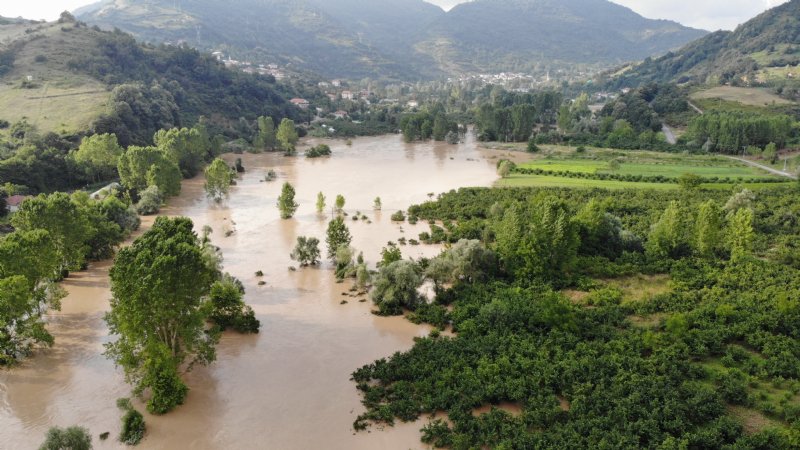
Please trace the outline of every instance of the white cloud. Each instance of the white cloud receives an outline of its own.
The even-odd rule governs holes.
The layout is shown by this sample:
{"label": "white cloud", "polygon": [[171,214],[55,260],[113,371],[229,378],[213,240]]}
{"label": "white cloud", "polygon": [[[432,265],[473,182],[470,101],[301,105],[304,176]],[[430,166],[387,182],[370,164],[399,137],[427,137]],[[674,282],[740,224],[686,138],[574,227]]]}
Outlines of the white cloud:
{"label": "white cloud", "polygon": [[653,18],[674,20],[689,26],[710,30],[725,29],[732,29],[770,8],[781,4],[788,0],[611,0],[617,3],[626,6],[646,17]]}
{"label": "white cloud", "polygon": [[75,9],[95,2],[95,0],[0,0],[0,16],[16,18],[21,17],[37,20],[43,19],[51,21],[59,17],[60,13],[66,10],[71,11]]}

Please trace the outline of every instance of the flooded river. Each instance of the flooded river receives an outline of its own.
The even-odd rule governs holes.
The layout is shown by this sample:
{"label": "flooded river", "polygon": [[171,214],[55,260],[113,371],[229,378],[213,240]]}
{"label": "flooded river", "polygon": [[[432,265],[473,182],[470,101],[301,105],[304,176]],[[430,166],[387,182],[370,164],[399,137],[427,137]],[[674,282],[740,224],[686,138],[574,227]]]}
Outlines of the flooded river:
{"label": "flooded river", "polygon": [[[242,155],[246,171],[226,201],[216,204],[205,198],[202,178],[184,181],[182,193],[161,214],[188,216],[199,231],[205,224],[213,228],[212,240],[224,253],[224,270],[241,279],[247,290],[245,301],[253,307],[262,324],[260,335],[225,334],[219,344],[217,362],[194,370],[185,378],[190,389],[186,403],[167,415],[157,417],[146,414],[147,432],[140,449],[395,449],[424,448],[419,439],[419,423],[355,434],[351,423],[363,410],[358,392],[349,378],[354,368],[412,346],[414,336],[425,336],[430,330],[399,318],[382,318],[370,314],[371,304],[345,295],[353,282],[336,283],[329,262],[318,267],[288,271],[293,262],[288,258],[298,235],[315,236],[323,242],[330,213],[321,217],[314,212],[317,192],[326,194],[329,209],[338,193],[345,196],[347,213],[362,212],[373,222],[347,220],[355,246],[373,267],[383,246],[401,237],[414,238],[428,226],[391,223],[390,213],[427,199],[429,193],[439,193],[463,186],[489,186],[495,179],[495,162],[471,141],[455,146],[440,143],[404,144],[398,135],[356,139],[351,147],[339,141],[330,142],[334,156],[320,159],[288,158],[276,154]],[[102,355],[103,346],[110,338],[102,316],[109,307],[108,262],[102,262],[70,277],[63,285],[69,291],[61,312],[50,315],[49,328],[57,340],[53,349],[41,351],[13,370],[0,370],[0,449],[36,449],[50,426],[82,425],[91,431],[95,448],[124,448],[117,440],[121,415],[114,400],[131,395],[120,371]],[[298,212],[292,220],[281,220],[275,203],[284,180],[292,183],[297,191]],[[440,250],[432,246],[402,246],[404,257],[434,256]],[[278,173],[277,181],[261,181],[270,167]],[[376,195],[382,198],[383,212],[374,212],[371,208]],[[108,441],[99,441],[99,433],[111,432]],[[254,275],[259,269],[265,273],[262,279]],[[145,218],[143,229],[153,222]]]}

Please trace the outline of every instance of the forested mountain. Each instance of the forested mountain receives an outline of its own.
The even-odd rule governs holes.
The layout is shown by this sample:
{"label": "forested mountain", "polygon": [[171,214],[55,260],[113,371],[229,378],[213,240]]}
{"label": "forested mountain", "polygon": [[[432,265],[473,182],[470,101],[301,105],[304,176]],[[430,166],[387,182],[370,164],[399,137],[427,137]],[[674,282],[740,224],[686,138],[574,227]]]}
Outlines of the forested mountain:
{"label": "forested mountain", "polygon": [[452,71],[504,69],[526,69],[537,62],[588,63],[609,63],[634,60],[675,48],[688,41],[702,36],[706,32],[685,27],[675,22],[647,19],[622,6],[603,0],[479,0],[459,5],[433,23],[416,45],[417,50],[435,57],[439,63]]}
{"label": "forested mountain", "polygon": [[227,69],[212,56],[187,47],[142,45],[123,32],[108,32],[90,27],[67,16],[57,23],[13,23],[0,25],[0,32],[5,38],[0,47],[0,118],[13,124],[24,118],[27,125],[38,127],[40,132],[80,133],[92,129],[99,132],[115,132],[123,145],[148,143],[157,129],[194,124],[201,115],[207,116],[211,127],[217,126],[219,133],[236,124],[241,116],[254,121],[260,115],[284,117],[299,113],[283,97],[295,94],[269,77],[250,75]]}
{"label": "forested mountain", "polygon": [[800,0],[793,0],[772,9],[741,25],[734,32],[718,31],[691,43],[679,50],[654,59],[648,59],[617,77],[613,83],[618,86],[632,86],[647,82],[686,82],[748,84],[781,83],[795,77],[796,67],[800,60]]}
{"label": "forested mountain", "polygon": [[201,121],[202,134],[218,143],[242,137],[251,138],[257,117],[308,119],[306,114],[286,101],[286,97],[298,94],[269,76],[252,75],[228,69],[213,57],[186,46],[153,46],[140,44],[131,36],[120,31],[106,32],[77,21],[67,13],[56,23],[29,22],[0,25],[0,142],[0,184],[11,183],[24,192],[43,192],[72,189],[97,180],[93,173],[85,173],[73,156],[84,136],[112,133],[121,147],[153,145],[157,130],[181,128],[183,134]]}
{"label": "forested mountain", "polygon": [[341,0],[334,2],[319,0],[238,0],[230,2],[215,0],[178,1],[168,0],[154,0],[143,2],[124,0],[107,0],[76,12],[80,19],[105,28],[119,27],[148,42],[181,41],[205,50],[222,50],[234,58],[285,64],[327,75],[357,78],[382,74],[413,78],[415,73],[386,55],[404,51],[400,46],[419,28],[444,11],[421,0]]}
{"label": "forested mountain", "polygon": [[460,5],[448,12],[421,0],[239,0],[228,2],[213,0],[153,0],[142,2],[127,0],[106,0],[78,11],[80,19],[108,28],[118,27],[148,41],[184,41],[202,49],[226,51],[236,58],[245,58],[289,64],[333,77],[361,78],[366,76],[411,79],[478,71],[527,70],[542,62],[553,66],[578,63],[607,66],[667,51],[703,35],[703,31],[688,28],[674,22],[645,19],[628,9],[604,0],[480,0]]}

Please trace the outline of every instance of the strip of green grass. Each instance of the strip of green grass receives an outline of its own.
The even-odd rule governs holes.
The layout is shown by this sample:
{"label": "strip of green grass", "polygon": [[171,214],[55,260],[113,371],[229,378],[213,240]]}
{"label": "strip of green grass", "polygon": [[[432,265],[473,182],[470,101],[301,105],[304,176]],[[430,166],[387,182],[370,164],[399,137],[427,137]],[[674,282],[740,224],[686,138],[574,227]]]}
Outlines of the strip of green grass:
{"label": "strip of green grass", "polygon": [[[672,183],[627,182],[614,180],[597,180],[551,176],[533,175],[513,174],[508,177],[497,181],[497,186],[502,187],[564,187],[618,189],[651,189],[668,190],[680,188],[678,184]],[[785,183],[742,183],[741,185],[752,190],[763,189],[793,184],[790,182]],[[728,183],[709,183],[701,185],[702,189],[730,189],[735,185]]]}
{"label": "strip of green grass", "polygon": [[537,160],[519,165],[523,168],[580,173],[613,173],[622,175],[662,176],[670,178],[677,178],[686,173],[692,173],[704,177],[725,177],[751,179],[771,176],[766,172],[753,167],[743,165],[717,165],[710,162],[704,162],[698,161],[698,164],[675,164],[663,162],[649,163],[631,163],[623,162],[617,170],[613,171],[608,169],[608,162],[600,160],[572,159],[565,159],[561,160]]}

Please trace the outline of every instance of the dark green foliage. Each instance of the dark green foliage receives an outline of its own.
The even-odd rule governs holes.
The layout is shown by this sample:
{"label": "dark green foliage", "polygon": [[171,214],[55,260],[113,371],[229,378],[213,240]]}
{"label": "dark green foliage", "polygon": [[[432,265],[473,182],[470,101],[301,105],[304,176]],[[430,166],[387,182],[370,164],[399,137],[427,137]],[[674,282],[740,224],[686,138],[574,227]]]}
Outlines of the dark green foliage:
{"label": "dark green foliage", "polygon": [[337,216],[336,218],[329,222],[327,229],[326,236],[327,253],[329,259],[335,260],[337,250],[342,246],[349,246],[352,239],[350,232],[341,216]]}
{"label": "dark green foliage", "polygon": [[437,141],[444,141],[448,133],[458,133],[458,124],[449,120],[445,113],[444,108],[441,104],[436,104],[427,110],[420,112],[403,116],[400,120],[400,127],[403,137],[406,142],[433,139]]}
{"label": "dark green foliage", "polygon": [[207,330],[206,323],[214,307],[206,298],[218,272],[218,258],[193,231],[193,225],[190,219],[158,217],[150,230],[135,240],[132,245],[121,250],[110,273],[112,294],[111,309],[105,318],[111,332],[119,337],[106,345],[106,355],[124,369],[127,381],[133,384],[135,394],[140,395],[149,390],[147,410],[155,414],[162,414],[183,403],[189,388],[180,379],[180,368],[211,363],[215,358],[215,346],[220,335],[212,330]]}
{"label": "dark green foliage", "polygon": [[696,117],[691,122],[685,139],[692,140],[699,146],[708,144],[708,150],[732,154],[740,154],[743,147],[754,145],[762,148],[773,142],[781,148],[793,134],[796,122],[790,116],[739,112],[712,111]]}
{"label": "dark green foliage", "polygon": [[209,317],[212,322],[222,330],[231,328],[240,333],[258,333],[260,326],[260,322],[255,318],[255,314],[251,307],[245,304],[243,300],[244,290],[239,281],[227,275],[223,279],[214,283],[211,287],[209,297],[214,309]]}
{"label": "dark green foliage", "polygon": [[129,398],[121,398],[117,400],[117,405],[124,413],[121,421],[122,425],[119,440],[126,445],[137,445],[145,435],[146,427],[143,415],[133,408]]}
{"label": "dark green foliage", "polygon": [[39,448],[39,450],[88,450],[92,448],[91,440],[91,436],[86,428],[77,426],[73,426],[63,429],[56,427],[50,428],[47,433],[45,441]]}
{"label": "dark green foliage", "polygon": [[535,125],[539,124],[548,126],[556,124],[556,117],[562,101],[562,94],[552,91],[522,94],[508,92],[498,88],[499,92],[493,92],[493,101],[480,106],[475,117],[477,137],[483,141],[525,142],[532,138]]}
{"label": "dark green foliage", "polygon": [[308,150],[305,154],[307,158],[315,158],[325,156],[331,156],[331,150],[329,146],[325,144],[320,144]]}
{"label": "dark green foliage", "polygon": [[[800,354],[796,327],[799,316],[800,272],[794,268],[746,253],[731,259],[714,255],[721,240],[708,229],[741,226],[733,217],[753,214],[760,219],[748,225],[755,248],[769,249],[771,241],[800,236],[800,223],[780,219],[798,214],[795,188],[761,190],[751,202],[730,201],[731,216],[722,218],[718,204],[724,204],[731,193],[706,191],[613,191],[571,189],[465,189],[444,194],[437,201],[409,208],[422,219],[443,221],[445,238],[451,240],[477,226],[480,235],[497,248],[504,272],[487,272],[488,279],[447,278],[450,267],[442,257],[425,262],[429,279],[453,283],[449,289],[438,288],[433,303],[415,303],[409,319],[442,327],[452,326],[455,337],[432,336],[416,340],[413,349],[363,367],[352,374],[368,410],[353,423],[357,430],[372,424],[415,420],[423,415],[446,411],[449,421],[435,420],[422,428],[424,442],[455,448],[680,448],[680,441],[690,448],[793,448],[797,436],[787,427],[798,415],[791,403],[754,395],[754,385],[796,385],[800,372]],[[632,273],[669,271],[670,291],[630,301],[626,291],[552,268],[564,264],[583,276],[616,277]],[[747,433],[725,408],[727,404],[744,405],[781,422],[776,429]],[[523,411],[517,416],[498,409],[476,416],[474,408],[511,402]],[[589,293],[577,300],[553,289],[565,284]],[[380,311],[397,314],[404,309],[400,302],[390,302]],[[664,318],[643,326],[637,319],[655,314]],[[566,258],[573,250],[572,239],[578,241],[577,256]],[[725,368],[705,364],[719,357]],[[572,222],[576,237],[567,239]]]}
{"label": "dark green foliage", "polygon": [[[68,63],[72,69],[87,74],[115,87],[112,112],[96,121],[93,128],[98,133],[115,133],[123,147],[131,144],[148,145],[156,131],[194,123],[210,111],[215,111],[215,117],[233,119],[243,117],[253,122],[260,116],[285,117],[294,113],[282,96],[276,90],[274,80],[225,69],[223,65],[211,56],[185,46],[168,46],[152,47],[140,45],[129,35],[117,31],[112,33],[97,33],[96,47],[87,49],[86,55],[77,56]],[[233,134],[238,133],[229,125],[233,120],[209,122],[211,128]],[[250,133],[242,137],[251,138]]]}

